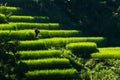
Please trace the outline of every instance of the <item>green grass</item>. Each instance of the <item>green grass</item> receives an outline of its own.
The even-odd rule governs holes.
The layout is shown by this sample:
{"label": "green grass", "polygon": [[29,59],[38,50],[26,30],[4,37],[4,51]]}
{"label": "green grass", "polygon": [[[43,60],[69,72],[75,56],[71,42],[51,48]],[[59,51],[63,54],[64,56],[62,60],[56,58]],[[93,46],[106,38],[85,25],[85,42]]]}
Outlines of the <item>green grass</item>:
{"label": "green grass", "polygon": [[37,59],[50,58],[60,58],[61,57],[63,53],[59,50],[40,50],[38,51],[20,51],[18,54],[20,55],[20,59]]}
{"label": "green grass", "polygon": [[95,53],[92,53],[91,56],[93,58],[98,58],[107,59],[111,58],[116,59],[120,59],[120,47],[107,47],[105,48],[99,48],[99,52]]}
{"label": "green grass", "polygon": [[[44,37],[69,37],[80,36],[80,31],[78,30],[48,30],[42,31],[41,29],[41,36]],[[43,32],[43,33],[42,34],[42,32]]]}
{"label": "green grass", "polygon": [[94,52],[97,50],[97,46],[96,43],[92,42],[81,42],[77,43],[71,43],[66,45],[66,49],[71,50],[72,52],[79,53],[83,53],[81,54],[85,53],[89,53]]}
{"label": "green grass", "polygon": [[16,30],[18,28],[16,26],[18,25],[15,24],[0,24],[0,30]]}
{"label": "green grass", "polygon": [[58,29],[60,25],[57,23],[30,23],[20,22],[18,23],[19,22],[15,23],[3,24],[0,24],[0,30],[17,30],[30,29],[36,28],[41,29]]}
{"label": "green grass", "polygon": [[[20,40],[28,40],[37,39],[35,38],[35,34],[34,30],[0,30],[0,37],[8,37],[12,39],[13,40],[17,40],[15,39]],[[42,38],[57,37],[63,37],[76,36],[80,34],[80,31],[74,30],[40,30],[40,32],[38,36],[40,37],[38,38]]]}
{"label": "green grass", "polygon": [[23,30],[25,31],[21,30],[13,30],[15,31],[11,30],[4,30],[2,31],[1,29],[0,33],[0,37],[4,37],[9,38],[13,40],[24,40],[29,39],[27,40],[35,39],[35,35],[34,31],[30,30]]}
{"label": "green grass", "polygon": [[37,59],[33,60],[21,60],[21,62],[22,62],[28,66],[27,70],[28,69],[29,70],[42,69],[58,69],[59,68],[60,69],[67,68],[71,67],[70,61],[68,59],[64,58],[48,58],[46,59],[39,59],[35,60]]}
{"label": "green grass", "polygon": [[27,80],[42,80],[40,79],[44,80],[42,79],[47,80],[45,79],[50,80],[73,80],[74,77],[74,79],[78,77],[76,77],[77,71],[74,69],[61,69],[63,70],[57,69],[53,69],[55,70],[41,70],[29,71],[26,73],[25,74],[27,78]]}
{"label": "green grass", "polygon": [[103,44],[105,39],[102,37],[70,37],[68,38],[52,38],[44,39],[36,40],[32,40],[20,41],[20,50],[36,50],[45,49],[53,47],[65,47],[65,45],[69,43],[80,42],[94,42],[98,44],[98,46],[104,45]]}
{"label": "green grass", "polygon": [[6,6],[0,6],[0,12],[4,12],[6,10],[13,12],[16,12],[22,10],[18,7],[14,7]]}
{"label": "green grass", "polygon": [[12,15],[14,16],[10,16],[8,20],[8,21],[13,22],[48,22],[49,21],[49,17],[41,16],[20,16]]}

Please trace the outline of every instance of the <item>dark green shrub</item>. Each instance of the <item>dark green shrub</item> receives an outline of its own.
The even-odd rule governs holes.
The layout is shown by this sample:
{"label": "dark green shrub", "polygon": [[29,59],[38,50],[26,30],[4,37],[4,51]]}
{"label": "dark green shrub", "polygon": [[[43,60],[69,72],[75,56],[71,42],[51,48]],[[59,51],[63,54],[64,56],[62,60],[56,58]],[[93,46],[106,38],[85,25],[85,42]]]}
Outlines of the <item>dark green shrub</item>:
{"label": "dark green shrub", "polygon": [[17,56],[16,58],[17,54],[16,53],[18,49],[18,41],[13,41],[13,43],[9,42],[10,40],[7,38],[3,38],[3,36],[0,40],[0,79],[3,80],[14,80],[15,78],[16,73],[14,72],[17,60]]}
{"label": "dark green shrub", "polygon": [[5,15],[0,13],[0,24],[3,23],[7,23],[7,20]]}

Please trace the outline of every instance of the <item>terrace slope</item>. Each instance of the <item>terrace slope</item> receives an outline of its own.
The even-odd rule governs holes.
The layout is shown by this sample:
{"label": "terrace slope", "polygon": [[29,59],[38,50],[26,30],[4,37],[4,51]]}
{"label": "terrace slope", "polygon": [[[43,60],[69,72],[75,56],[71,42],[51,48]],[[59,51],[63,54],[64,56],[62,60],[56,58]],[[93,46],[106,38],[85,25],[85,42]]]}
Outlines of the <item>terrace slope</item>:
{"label": "terrace slope", "polygon": [[[68,30],[64,28],[65,29],[61,28],[64,27],[59,23],[54,23],[50,21],[49,17],[45,16],[31,16],[24,13],[23,12],[24,15],[19,14],[19,11],[16,11],[14,15],[14,13],[13,11],[13,15],[9,17],[8,22],[10,23],[6,24],[0,24],[0,38],[5,37],[7,37],[13,40],[20,40],[20,45],[18,54],[20,55],[20,59],[19,59],[17,68],[16,68],[18,72],[23,72],[25,77],[22,77],[26,80],[34,80],[32,79],[38,80],[42,80],[40,79],[47,80],[67,80],[80,79],[78,75],[78,71],[77,70],[73,65],[69,59],[64,56],[64,55],[68,54],[64,51],[65,47],[68,43],[85,42],[94,42],[100,47],[105,45],[105,38],[103,37],[87,37],[82,35],[82,31],[76,30]],[[35,35],[33,28],[37,28],[41,31],[40,32],[37,38]],[[94,57],[94,53],[92,56]],[[7,8],[10,9],[10,8],[11,7]],[[17,15],[15,15],[16,14],[17,12]]]}
{"label": "terrace slope", "polygon": [[[56,47],[55,45],[63,45],[58,42],[60,44],[57,44],[57,43],[56,39],[51,39],[54,37],[58,38],[59,37],[77,37],[79,38],[81,32],[77,30],[64,30],[61,28],[59,27],[62,26],[58,23],[56,23],[50,22],[49,17],[43,16],[35,16],[21,15],[21,12],[19,16],[19,11],[24,9],[19,8],[19,10],[17,9],[18,7],[8,7],[4,9],[8,9],[13,12],[13,15],[8,18],[8,23],[6,24],[0,24],[0,38],[6,37],[11,39],[14,40],[20,40],[20,50],[17,54],[21,55],[17,63],[16,71],[19,73],[24,73],[17,76],[25,75],[24,76],[26,77],[21,77],[21,79],[29,80],[33,80],[33,79],[37,80],[46,79],[53,80],[53,79],[57,80],[62,79],[62,80],[79,79],[78,73],[77,71],[72,65],[69,59],[65,58],[64,55],[65,53],[60,48],[56,50]],[[37,28],[40,29],[40,32],[37,38],[35,35],[33,28]],[[30,42],[28,41],[33,41],[31,42],[27,44],[26,42]],[[52,47],[55,47],[55,49],[53,49],[51,50]],[[57,40],[60,41],[61,41],[61,39]],[[30,43],[34,42],[33,43],[33,44]],[[31,46],[32,48],[29,47]],[[17,16],[16,14],[17,12]]]}

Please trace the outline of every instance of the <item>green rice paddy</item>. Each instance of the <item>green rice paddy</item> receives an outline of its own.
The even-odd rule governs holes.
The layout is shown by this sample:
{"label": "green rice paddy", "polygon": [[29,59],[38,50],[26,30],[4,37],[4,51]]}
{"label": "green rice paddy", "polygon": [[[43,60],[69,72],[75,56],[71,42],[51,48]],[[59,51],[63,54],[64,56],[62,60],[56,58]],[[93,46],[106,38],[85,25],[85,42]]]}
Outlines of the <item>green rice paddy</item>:
{"label": "green rice paddy", "polygon": [[92,53],[91,56],[93,58],[98,58],[102,59],[100,58],[105,59],[120,59],[120,47],[107,47],[103,48],[98,48],[99,50],[100,51],[96,53]]}

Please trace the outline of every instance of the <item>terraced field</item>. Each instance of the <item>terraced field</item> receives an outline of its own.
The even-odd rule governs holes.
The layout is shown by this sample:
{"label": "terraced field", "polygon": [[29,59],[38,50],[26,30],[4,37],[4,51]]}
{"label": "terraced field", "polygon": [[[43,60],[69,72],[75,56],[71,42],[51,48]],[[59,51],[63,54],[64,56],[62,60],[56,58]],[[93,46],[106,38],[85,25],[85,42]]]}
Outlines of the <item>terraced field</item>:
{"label": "terraced field", "polygon": [[[78,73],[78,71],[74,68],[69,59],[65,58],[63,54],[67,54],[61,49],[64,48],[74,51],[74,50],[77,51],[84,53],[91,52],[89,53],[96,51],[98,46],[99,47],[104,46],[105,40],[105,38],[103,37],[81,37],[81,32],[83,31],[73,30],[64,30],[62,29],[60,24],[58,23],[51,23],[49,17],[43,16],[29,16],[15,15],[14,12],[16,13],[18,10],[18,12],[23,9],[12,7],[8,7],[5,9],[10,9],[8,10],[13,11],[13,15],[9,17],[8,21],[10,22],[7,24],[0,24],[0,38],[5,37],[7,37],[13,40],[20,40],[20,45],[18,54],[20,55],[20,59],[18,62],[18,70],[22,70],[24,72],[25,70],[25,75],[24,79],[27,80],[34,80],[32,79],[38,80],[42,80],[40,79],[47,80],[72,80],[77,79],[79,80]],[[119,58],[116,49],[119,50],[119,48],[109,48],[105,49],[103,48],[99,48],[99,52],[91,54],[92,57],[95,58],[108,58],[108,57],[112,58]],[[39,32],[38,37],[35,37],[35,34],[33,28],[37,28],[40,29],[40,34]],[[111,53],[111,49],[113,52],[113,54],[112,54]],[[114,53],[115,55],[116,54],[114,57],[113,56]],[[109,57],[108,55],[109,53]]]}
{"label": "terraced field", "polygon": [[[77,74],[78,74],[77,70],[76,69],[72,67],[72,65],[68,59],[62,56],[64,55],[63,51],[54,49],[52,50],[47,50],[51,48],[51,47],[55,47],[59,45],[64,45],[68,42],[63,43],[63,40],[60,38],[67,40],[66,37],[78,37],[78,39],[74,41],[78,41],[83,39],[79,39],[80,33],[81,35],[81,31],[75,30],[62,30],[59,23],[50,23],[49,18],[50,17],[42,16],[29,16],[15,15],[14,13],[15,13],[20,10],[22,10],[22,9],[14,7],[8,7],[4,9],[7,9],[13,12],[13,14],[13,16],[10,16],[8,20],[10,22],[7,24],[0,24],[0,38],[5,37],[7,37],[13,40],[20,40],[20,50],[18,53],[20,56],[20,58],[18,62],[17,61],[18,67],[17,65],[17,70],[21,70],[24,72],[25,70],[25,75],[24,79],[27,80],[31,80],[36,79],[34,80],[47,79],[52,79],[50,80],[61,79],[66,80],[75,79],[79,78]],[[39,33],[37,38],[35,37],[35,33],[33,29],[33,28],[37,28],[40,29],[40,33]],[[56,37],[56,39],[53,38]],[[69,38],[68,41],[70,40]],[[56,40],[58,41],[53,41]],[[64,44],[61,44],[62,43]]]}
{"label": "terraced field", "polygon": [[92,53],[91,56],[93,58],[108,59],[120,59],[120,47],[109,47],[105,48],[99,48],[99,52],[95,53]]}

